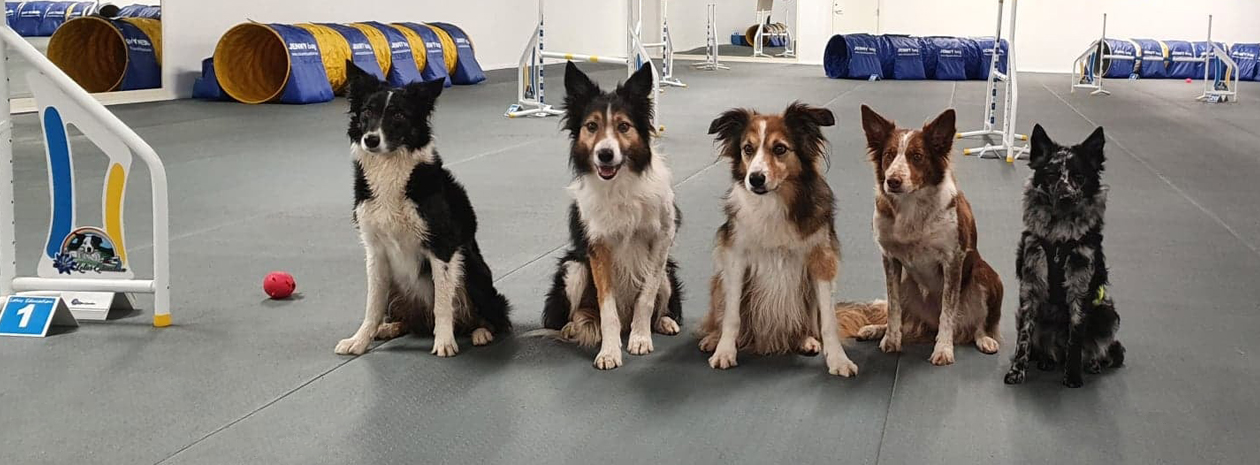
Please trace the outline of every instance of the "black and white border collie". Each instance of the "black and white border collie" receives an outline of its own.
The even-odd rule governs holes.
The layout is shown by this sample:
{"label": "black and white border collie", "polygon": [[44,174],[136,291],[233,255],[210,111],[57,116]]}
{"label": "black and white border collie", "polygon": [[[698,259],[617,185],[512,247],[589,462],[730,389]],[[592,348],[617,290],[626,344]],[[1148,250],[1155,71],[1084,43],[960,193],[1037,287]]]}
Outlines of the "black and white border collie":
{"label": "black and white border collie", "polygon": [[863,104],[861,111],[869,158],[875,169],[876,190],[873,229],[876,241],[883,255],[888,301],[887,312],[859,330],[858,339],[867,340],[880,339],[880,349],[886,352],[900,352],[903,339],[914,342],[924,339],[935,339],[930,363],[940,366],[955,363],[954,344],[973,343],[983,353],[992,354],[998,352],[1000,310],[1004,289],[998,273],[979,255],[976,221],[969,203],[956,182],[951,165],[951,155],[955,131],[955,111],[949,108],[920,129],[901,128]]}
{"label": "black and white border collie", "polygon": [[1108,188],[1100,182],[1105,158],[1103,149],[1106,138],[1100,126],[1081,144],[1071,147],[1061,146],[1052,141],[1040,125],[1035,125],[1031,140],[1030,167],[1034,170],[1025,187],[1023,219],[1025,226],[1018,249],[1016,268],[1020,282],[1020,304],[1016,322],[1018,338],[1010,369],[1004,378],[1007,384],[1021,383],[1025,378],[1026,365],[1031,357],[1041,370],[1051,370],[1060,362],[1064,364],[1063,384],[1073,388],[1083,386],[1082,370],[1097,374],[1104,367],[1117,367],[1123,364],[1126,349],[1114,338],[1120,322],[1112,300],[1107,294],[1108,271],[1102,245],[1102,233]]}
{"label": "black and white border collie", "polygon": [[628,352],[640,356],[653,352],[652,331],[670,335],[679,333],[681,320],[681,289],[676,277],[676,266],[668,256],[680,221],[672,187],[672,176],[663,156],[653,150],[652,69],[644,65],[613,92],[604,92],[571,62],[566,65],[564,126],[571,138],[570,165],[576,178],[569,187],[574,199],[569,211],[571,247],[559,262],[552,287],[547,296],[543,316],[543,327],[560,332],[560,337],[586,347],[601,345],[593,365],[602,371],[622,366],[621,339],[628,325]]}
{"label": "black and white border collie", "polygon": [[441,80],[415,83],[393,89],[348,61],[349,136],[353,160],[355,205],[353,215],[366,251],[367,295],[364,321],[352,337],[340,341],[334,350],[338,354],[364,354],[373,339],[389,339],[411,331],[418,333],[432,332],[434,339],[432,353],[445,358],[459,353],[454,334],[470,334],[474,346],[489,344],[496,335],[510,330],[509,303],[493,286],[491,270],[485,262],[475,240],[476,216],[465,189],[444,166],[434,146],[429,119],[444,85]]}
{"label": "black and white border collie", "polygon": [[708,361],[712,368],[725,369],[736,366],[738,350],[767,355],[797,352],[812,355],[823,352],[829,373],[849,377],[857,374],[857,367],[847,356],[841,344],[836,313],[833,309],[832,291],[839,274],[840,246],[834,225],[834,196],[825,178],[828,146],[820,128],[836,124],[832,111],[794,102],[781,114],[761,114],[745,109],[728,110],[711,123],[709,130],[720,144],[720,155],[730,160],[732,182],[725,197],[726,222],[717,231],[710,309],[701,323],[699,348],[713,354]]}

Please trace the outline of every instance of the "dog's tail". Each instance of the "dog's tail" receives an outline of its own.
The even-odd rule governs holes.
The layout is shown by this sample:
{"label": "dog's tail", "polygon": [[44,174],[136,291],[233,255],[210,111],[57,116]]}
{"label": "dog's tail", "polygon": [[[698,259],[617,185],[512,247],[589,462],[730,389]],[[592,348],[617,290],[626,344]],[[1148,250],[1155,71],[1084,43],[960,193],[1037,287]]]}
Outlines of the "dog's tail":
{"label": "dog's tail", "polygon": [[571,333],[565,330],[558,330],[547,328],[541,328],[523,333],[521,337],[540,337],[568,343],[575,343],[581,347],[588,348],[598,346],[602,339],[597,325],[592,324],[584,325],[579,325],[572,323],[568,325],[574,325]]}
{"label": "dog's tail", "polygon": [[888,310],[887,302],[883,300],[875,300],[868,302],[841,302],[836,304],[835,311],[842,337],[856,337],[863,326],[887,324]]}

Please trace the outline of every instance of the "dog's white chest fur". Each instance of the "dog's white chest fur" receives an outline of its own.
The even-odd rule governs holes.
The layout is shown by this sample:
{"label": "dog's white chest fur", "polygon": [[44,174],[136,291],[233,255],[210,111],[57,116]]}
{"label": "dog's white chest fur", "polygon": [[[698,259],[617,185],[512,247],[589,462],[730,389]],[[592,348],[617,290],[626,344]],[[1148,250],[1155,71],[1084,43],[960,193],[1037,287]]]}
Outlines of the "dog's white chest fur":
{"label": "dog's white chest fur", "polygon": [[[728,202],[735,207],[734,223],[730,253],[738,254],[747,266],[748,295],[752,297],[746,310],[753,318],[764,317],[809,314],[809,277],[807,273],[807,261],[810,251],[828,239],[827,229],[823,228],[808,237],[801,237],[796,225],[787,218],[787,207],[777,195],[755,195],[737,185],[732,190]],[[772,322],[758,322],[765,327]]]}
{"label": "dog's white chest fur", "polygon": [[898,200],[896,216],[886,217],[876,210],[873,223],[876,240],[884,255],[897,259],[915,280],[927,289],[939,290],[943,284],[941,264],[947,262],[959,252],[959,231],[957,209],[947,207],[958,193],[951,178],[947,176],[940,186],[926,188],[904,196]]}
{"label": "dog's white chest fur", "polygon": [[423,262],[430,255],[424,243],[429,233],[428,226],[418,213],[416,205],[406,194],[408,181],[416,165],[431,159],[431,151],[427,149],[409,153],[375,154],[355,150],[354,156],[360,165],[373,196],[355,207],[361,239],[366,247],[378,257],[387,257],[393,280],[401,290],[416,296],[432,293],[431,289],[413,289],[423,282],[432,287],[431,281],[419,277]]}
{"label": "dog's white chest fur", "polygon": [[579,177],[569,188],[574,197],[589,240],[601,242],[611,250],[617,303],[622,311],[630,311],[646,279],[659,271],[653,262],[650,244],[662,237],[672,237],[675,227],[674,195],[671,184],[672,176],[659,155],[654,155],[651,167],[640,174],[623,173],[611,182],[596,179],[592,176]]}

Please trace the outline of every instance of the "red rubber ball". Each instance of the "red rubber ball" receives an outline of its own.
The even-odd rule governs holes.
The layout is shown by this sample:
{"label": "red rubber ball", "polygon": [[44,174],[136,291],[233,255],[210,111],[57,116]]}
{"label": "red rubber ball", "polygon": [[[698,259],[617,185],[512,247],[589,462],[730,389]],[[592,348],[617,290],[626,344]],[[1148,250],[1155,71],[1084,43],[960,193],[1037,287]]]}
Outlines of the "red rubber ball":
{"label": "red rubber ball", "polygon": [[267,274],[263,281],[263,290],[273,299],[282,299],[290,297],[296,288],[296,284],[293,276],[285,272],[272,272]]}

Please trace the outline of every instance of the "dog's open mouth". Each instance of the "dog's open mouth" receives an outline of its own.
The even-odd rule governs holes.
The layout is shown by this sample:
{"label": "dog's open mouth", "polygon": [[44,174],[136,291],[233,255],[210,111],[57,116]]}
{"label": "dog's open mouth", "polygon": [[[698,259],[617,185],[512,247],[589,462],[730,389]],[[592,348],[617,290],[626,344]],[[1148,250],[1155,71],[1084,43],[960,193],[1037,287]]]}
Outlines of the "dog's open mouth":
{"label": "dog's open mouth", "polygon": [[609,166],[597,165],[597,172],[600,177],[605,180],[610,180],[615,177],[619,170],[620,166]]}

